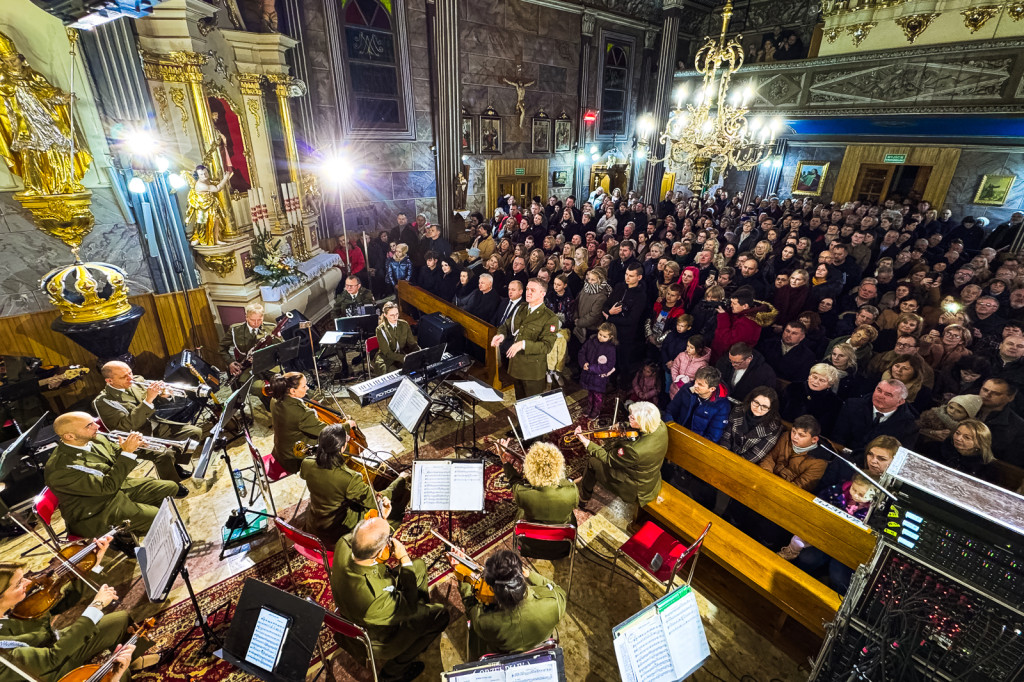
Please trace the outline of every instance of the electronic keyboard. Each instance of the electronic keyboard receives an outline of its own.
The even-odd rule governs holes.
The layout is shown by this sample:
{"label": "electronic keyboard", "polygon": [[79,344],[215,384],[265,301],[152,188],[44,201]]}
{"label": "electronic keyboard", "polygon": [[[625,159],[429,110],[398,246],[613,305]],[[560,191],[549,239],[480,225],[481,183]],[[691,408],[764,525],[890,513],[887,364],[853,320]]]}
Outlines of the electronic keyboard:
{"label": "electronic keyboard", "polygon": [[361,406],[372,404],[389,397],[396,392],[403,377],[407,376],[418,384],[430,381],[440,376],[444,375],[470,367],[473,363],[473,358],[466,354],[454,356],[446,352],[439,361],[412,375],[404,375],[401,370],[393,371],[348,387],[349,392],[357,398]]}

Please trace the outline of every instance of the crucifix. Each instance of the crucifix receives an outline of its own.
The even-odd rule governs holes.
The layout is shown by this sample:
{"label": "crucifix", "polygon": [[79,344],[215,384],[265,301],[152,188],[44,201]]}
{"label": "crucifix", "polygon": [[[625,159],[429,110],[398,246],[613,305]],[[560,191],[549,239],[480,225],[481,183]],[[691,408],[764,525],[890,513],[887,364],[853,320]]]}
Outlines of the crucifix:
{"label": "crucifix", "polygon": [[524,82],[522,76],[522,64],[517,65],[517,81],[511,81],[505,77],[504,82],[516,88],[517,96],[517,100],[516,109],[519,113],[520,117],[520,127],[523,128],[525,117],[525,89],[535,84],[536,81]]}

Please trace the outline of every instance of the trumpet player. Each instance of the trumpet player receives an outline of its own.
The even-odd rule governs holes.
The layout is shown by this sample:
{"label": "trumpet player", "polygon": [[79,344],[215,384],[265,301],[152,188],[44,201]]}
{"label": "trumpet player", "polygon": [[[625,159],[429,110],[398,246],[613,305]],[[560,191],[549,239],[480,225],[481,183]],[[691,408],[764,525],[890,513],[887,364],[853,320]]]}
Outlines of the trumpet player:
{"label": "trumpet player", "polygon": [[[146,387],[139,385],[130,367],[125,363],[111,360],[100,369],[106,386],[93,402],[95,410],[107,430],[128,432],[137,431],[144,435],[175,441],[202,440],[202,431],[199,427],[156,417],[154,404],[166,390],[166,384],[161,381],[150,382]],[[184,466],[190,462],[191,456],[180,447],[162,451],[140,449],[138,456],[154,462],[158,477],[178,483],[192,475]]]}
{"label": "trumpet player", "polygon": [[[57,496],[61,512],[70,533],[86,537],[97,537],[107,532],[109,528],[129,520],[131,533],[140,536],[147,532],[163,499],[170,496],[183,497],[189,492],[177,482],[128,476],[137,464],[136,450],[141,446],[142,437],[135,432],[115,443],[106,437],[97,437],[99,421],[85,412],[71,412],[59,416],[54,422],[54,430],[60,441],[45,465],[44,482]],[[118,533],[111,544],[117,549],[128,552],[133,544],[130,534]]]}

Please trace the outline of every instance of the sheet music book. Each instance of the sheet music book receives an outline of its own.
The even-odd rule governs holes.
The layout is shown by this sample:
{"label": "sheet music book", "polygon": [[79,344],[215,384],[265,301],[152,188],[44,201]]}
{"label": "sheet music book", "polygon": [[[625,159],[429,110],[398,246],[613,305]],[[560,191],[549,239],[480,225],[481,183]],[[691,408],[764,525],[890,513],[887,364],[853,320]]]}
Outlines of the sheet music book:
{"label": "sheet music book", "polygon": [[154,602],[164,602],[192,544],[173,499],[169,497],[164,499],[152,524],[144,539],[144,545],[136,550],[141,569],[148,598]]}
{"label": "sheet music book", "polygon": [[456,380],[450,382],[454,387],[463,392],[482,402],[502,402],[504,398],[502,393],[483,383],[475,380]]}
{"label": "sheet music book", "polygon": [[415,431],[429,406],[430,400],[426,393],[407,377],[403,377],[398,388],[391,398],[388,404],[388,410],[402,425],[405,429],[411,433]]}
{"label": "sheet music book", "polygon": [[517,401],[515,404],[518,420],[524,440],[530,440],[558,429],[568,427],[573,423],[563,393],[557,390]]}
{"label": "sheet music book", "polygon": [[458,665],[451,671],[442,673],[443,679],[449,682],[564,682],[565,678],[564,670],[563,653],[560,647],[531,654],[514,654]]}
{"label": "sheet music book", "polygon": [[284,642],[290,627],[291,619],[264,606],[258,615],[256,624],[245,655],[244,660],[268,671],[274,670],[280,658]]}
{"label": "sheet music book", "polygon": [[614,647],[621,677],[624,682],[674,682],[688,678],[711,657],[695,594],[689,585],[680,587],[642,610],[613,629]]}
{"label": "sheet music book", "polygon": [[412,485],[412,510],[417,511],[482,511],[484,507],[484,463],[480,460],[417,460],[413,462]]}
{"label": "sheet music book", "polygon": [[334,345],[338,343],[346,337],[344,333],[337,331],[326,331],[319,341],[320,346],[329,345]]}

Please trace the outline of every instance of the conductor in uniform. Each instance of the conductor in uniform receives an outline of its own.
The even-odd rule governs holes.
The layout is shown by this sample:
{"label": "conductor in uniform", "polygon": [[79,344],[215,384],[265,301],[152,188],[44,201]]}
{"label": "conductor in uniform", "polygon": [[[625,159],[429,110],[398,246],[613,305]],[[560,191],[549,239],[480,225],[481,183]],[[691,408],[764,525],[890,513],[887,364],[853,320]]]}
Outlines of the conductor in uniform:
{"label": "conductor in uniform", "polygon": [[[197,426],[163,419],[155,416],[154,402],[164,390],[164,383],[159,381],[152,383],[146,388],[136,383],[132,370],[126,363],[113,361],[105,364],[100,371],[107,385],[92,403],[96,412],[108,431],[138,432],[158,438],[179,441],[190,439],[198,442],[202,440],[202,429]],[[154,462],[158,476],[165,480],[178,482],[191,476],[191,472],[182,466],[190,462],[191,456],[181,448],[173,448],[173,455],[169,452],[141,452],[140,457]]]}
{"label": "conductor in uniform", "polygon": [[514,379],[515,398],[521,399],[540,394],[546,389],[547,356],[555,344],[559,321],[553,312],[545,306],[544,299],[548,285],[542,280],[533,277],[527,283],[525,290],[526,304],[518,307],[514,314],[500,326],[490,345],[498,348],[508,335],[514,341],[506,354],[509,359],[508,372]]}
{"label": "conductor in uniform", "polygon": [[[384,518],[376,517],[359,522],[351,535],[340,539],[334,549],[334,562],[331,573],[331,588],[340,615],[367,629],[376,657],[385,661],[379,676],[381,682],[411,681],[420,675],[426,666],[416,658],[436,640],[449,624],[451,616],[443,605],[429,603],[426,567],[422,560],[412,560],[402,543],[391,537],[391,530]],[[386,568],[384,552],[389,548],[401,565],[396,571]],[[357,643],[350,653],[358,656],[361,648]]]}
{"label": "conductor in uniform", "polygon": [[578,426],[575,432],[590,454],[587,467],[581,482],[580,500],[585,504],[591,497],[597,482],[626,502],[638,505],[638,509],[656,499],[661,489],[661,467],[668,448],[668,431],[656,406],[646,401],[633,402],[628,408],[630,428],[639,431],[640,435],[635,441],[622,440],[614,441],[603,447],[591,441],[581,434],[583,428]]}
{"label": "conductor in uniform", "polygon": [[[274,331],[275,325],[264,321],[264,307],[253,302],[245,307],[245,321],[230,326],[221,340],[220,350],[232,377],[238,377],[237,384],[242,386],[251,376],[251,369],[244,369],[235,356],[242,357],[258,343]],[[263,395],[262,391],[266,377],[259,377],[253,384],[249,394],[258,396],[265,408],[269,409],[269,398]],[[267,345],[273,345],[281,342],[281,338],[272,338]]]}

